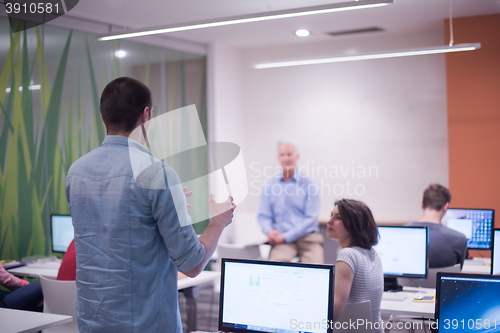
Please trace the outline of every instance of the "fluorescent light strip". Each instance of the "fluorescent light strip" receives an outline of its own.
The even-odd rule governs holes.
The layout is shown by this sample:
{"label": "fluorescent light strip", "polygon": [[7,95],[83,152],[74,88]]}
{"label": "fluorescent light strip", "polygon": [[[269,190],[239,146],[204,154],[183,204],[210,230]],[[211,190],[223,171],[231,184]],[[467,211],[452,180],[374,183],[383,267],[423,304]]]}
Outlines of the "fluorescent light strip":
{"label": "fluorescent light strip", "polygon": [[254,69],[259,69],[283,67],[331,63],[363,60],[378,59],[423,55],[446,53],[454,52],[469,51],[481,48],[481,43],[471,43],[469,44],[457,44],[453,46],[443,46],[413,49],[396,51],[384,53],[351,56],[328,58],[306,60],[288,61],[284,62],[264,63],[254,65]]}
{"label": "fluorescent light strip", "polygon": [[300,8],[292,10],[270,12],[243,16],[228,18],[223,18],[215,21],[205,22],[190,23],[183,25],[172,26],[145,30],[140,30],[108,34],[98,38],[98,40],[103,41],[144,36],[148,35],[168,33],[182,31],[238,24],[294,17],[321,14],[335,12],[384,6],[393,3],[395,0],[367,0],[363,1],[337,3],[331,5]]}

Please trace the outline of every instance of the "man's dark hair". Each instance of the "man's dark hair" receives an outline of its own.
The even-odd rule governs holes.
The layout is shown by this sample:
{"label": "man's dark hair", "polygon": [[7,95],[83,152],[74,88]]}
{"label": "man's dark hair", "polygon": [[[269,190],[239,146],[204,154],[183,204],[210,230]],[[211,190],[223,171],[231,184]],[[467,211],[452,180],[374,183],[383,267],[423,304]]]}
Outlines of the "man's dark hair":
{"label": "man's dark hair", "polygon": [[336,201],[334,205],[338,206],[339,215],[344,227],[351,237],[351,246],[357,246],[365,249],[369,249],[378,243],[378,228],[371,211],[363,202],[349,199],[341,199],[343,200]]}
{"label": "man's dark hair", "polygon": [[107,130],[130,132],[134,129],[142,111],[148,106],[151,112],[152,105],[152,101],[150,89],[143,83],[135,79],[128,77],[120,77],[110,82],[103,90],[100,101],[100,111]]}
{"label": "man's dark hair", "polygon": [[430,208],[439,211],[443,208],[446,204],[451,202],[452,196],[447,188],[439,184],[430,184],[425,190],[423,196],[423,209]]}

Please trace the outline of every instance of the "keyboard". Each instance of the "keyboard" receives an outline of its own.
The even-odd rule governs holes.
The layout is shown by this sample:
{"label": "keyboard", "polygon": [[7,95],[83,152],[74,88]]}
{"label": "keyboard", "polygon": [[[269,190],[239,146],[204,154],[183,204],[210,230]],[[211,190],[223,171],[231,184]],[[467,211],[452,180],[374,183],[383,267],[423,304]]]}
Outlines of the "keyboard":
{"label": "keyboard", "polygon": [[61,260],[54,260],[56,261],[38,262],[32,263],[27,265],[27,267],[32,268],[51,269],[59,269],[59,268],[61,264]]}
{"label": "keyboard", "polygon": [[404,301],[407,297],[407,295],[402,293],[396,292],[383,292],[382,299],[382,300],[399,301]]}

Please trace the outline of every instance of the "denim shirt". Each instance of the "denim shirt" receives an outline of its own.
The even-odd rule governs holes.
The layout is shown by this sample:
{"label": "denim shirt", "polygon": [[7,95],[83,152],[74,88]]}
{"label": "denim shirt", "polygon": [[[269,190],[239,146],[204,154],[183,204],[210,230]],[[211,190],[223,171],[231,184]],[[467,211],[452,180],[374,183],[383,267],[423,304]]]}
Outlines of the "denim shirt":
{"label": "denim shirt", "polygon": [[[80,332],[178,332],[182,332],[178,303],[177,284],[177,270],[186,272],[196,267],[205,255],[205,248],[199,241],[191,225],[181,226],[168,183],[157,189],[147,189],[136,184],[131,164],[130,153],[149,154],[141,145],[130,145],[130,139],[122,136],[107,136],[100,147],[83,156],[71,166],[66,181],[66,192],[75,232],[75,243],[77,262],[77,319]],[[176,173],[169,166],[162,163],[157,176],[164,182]]]}
{"label": "denim shirt", "polygon": [[297,170],[289,181],[286,182],[282,174],[278,174],[267,182],[262,191],[259,211],[258,216],[258,221],[261,226],[262,230],[265,234],[272,230],[276,230],[283,234],[284,239],[288,243],[293,242],[305,236],[309,233],[319,231],[318,219],[320,204],[319,188],[315,182]]}

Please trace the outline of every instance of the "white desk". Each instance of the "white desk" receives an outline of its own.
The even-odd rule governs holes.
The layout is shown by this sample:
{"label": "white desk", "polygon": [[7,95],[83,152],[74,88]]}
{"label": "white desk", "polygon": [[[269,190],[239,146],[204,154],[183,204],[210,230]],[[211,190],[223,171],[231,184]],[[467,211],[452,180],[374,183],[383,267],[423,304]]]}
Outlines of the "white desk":
{"label": "white desk", "polygon": [[9,269],[8,272],[14,275],[22,277],[30,277],[37,278],[41,275],[51,278],[56,279],[58,274],[59,269],[61,264],[61,260],[55,260],[53,261],[49,261],[40,263],[36,263],[28,264],[25,266]]}
{"label": "white desk", "polygon": [[10,309],[0,308],[0,317],[1,333],[22,333],[37,332],[41,330],[50,328],[59,325],[67,323],[73,320],[72,316],[61,315],[26,311],[14,310]]}
{"label": "white desk", "polygon": [[381,306],[381,315],[385,317],[392,314],[399,315],[404,315],[417,317],[434,318],[435,308],[435,302],[420,302],[412,300],[417,296],[430,295],[435,295],[435,289],[426,288],[404,287],[403,291],[397,294],[405,294],[407,298],[402,301],[390,300],[386,300],[382,299]]}
{"label": "white desk", "polygon": [[[407,295],[406,299],[402,301],[392,300],[386,300],[382,299],[381,306],[381,313],[384,315],[396,314],[397,315],[405,315],[417,317],[434,318],[435,306],[435,302],[417,302],[413,301],[413,298],[418,295],[435,295],[435,289],[425,288],[420,289],[413,287],[404,287],[404,291],[400,293]],[[480,258],[482,259],[465,260],[461,273],[490,274],[490,264],[491,260]]]}
{"label": "white desk", "polygon": [[[41,275],[51,278],[56,279],[61,262],[59,261],[50,261],[43,263],[35,263],[26,265],[26,266],[9,269],[8,272],[16,276],[37,278]],[[178,290],[181,290],[201,285],[207,283],[211,283],[218,282],[220,278],[220,272],[204,271],[194,278],[187,277],[178,280]]]}
{"label": "white desk", "polygon": [[183,293],[186,299],[187,311],[186,309],[187,317],[187,332],[196,331],[197,327],[197,308],[196,299],[199,294],[198,290],[196,287],[204,284],[211,283],[219,283],[220,279],[220,272],[206,271],[202,271],[198,276],[194,278],[190,278],[186,277],[178,280],[178,290]]}
{"label": "white desk", "polygon": [[489,258],[479,258],[477,259],[468,259],[464,261],[464,264],[461,272],[464,273],[487,274],[491,274],[491,259]]}
{"label": "white desk", "polygon": [[197,277],[193,278],[186,277],[178,280],[178,290],[182,290],[188,288],[198,286],[207,283],[215,283],[220,281],[220,277],[221,273],[220,272],[206,271],[202,271]]}

